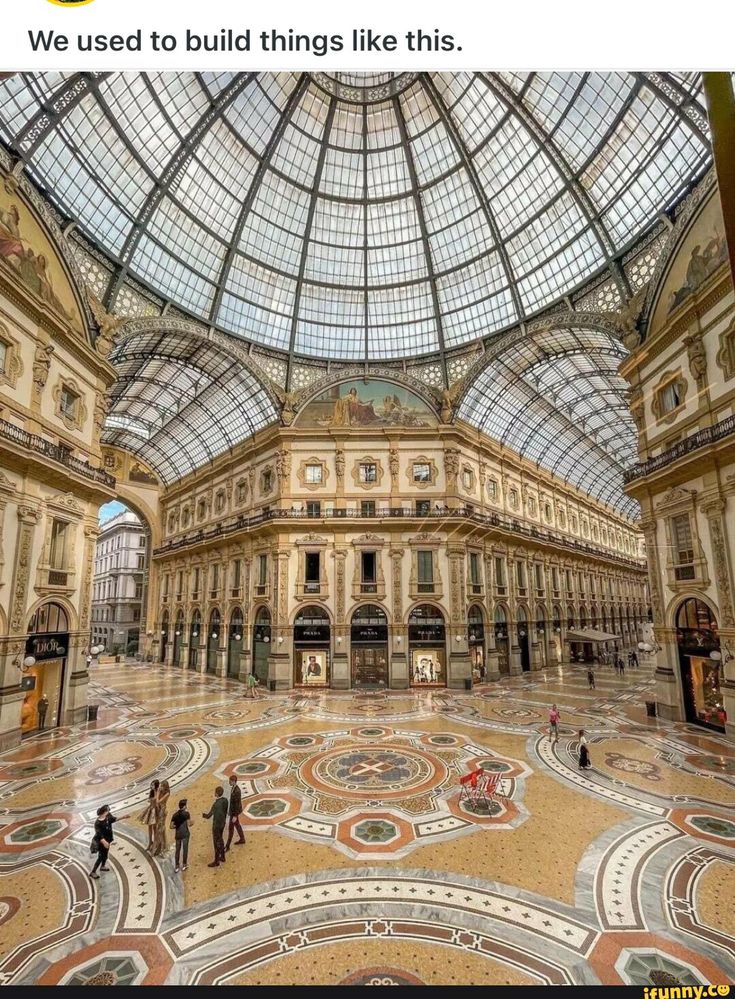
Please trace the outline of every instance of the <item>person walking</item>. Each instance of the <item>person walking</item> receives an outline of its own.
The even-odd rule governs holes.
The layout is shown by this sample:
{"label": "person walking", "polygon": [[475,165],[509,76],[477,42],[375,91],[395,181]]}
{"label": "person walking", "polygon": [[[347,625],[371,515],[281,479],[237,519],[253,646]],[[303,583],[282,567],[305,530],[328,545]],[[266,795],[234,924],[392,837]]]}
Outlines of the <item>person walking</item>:
{"label": "person walking", "polygon": [[107,863],[111,844],[113,840],[112,824],[118,820],[112,815],[108,804],[98,807],[94,833],[90,848],[92,852],[97,854],[97,858],[88,876],[93,879],[99,879],[98,869],[109,871]]}
{"label": "person walking", "polygon": [[147,827],[148,835],[148,842],[146,849],[150,852],[153,848],[155,835],[156,819],[156,800],[160,784],[159,780],[155,779],[150,784],[148,801],[146,807],[139,816],[139,820]]}
{"label": "person walking", "polygon": [[253,672],[248,674],[246,682],[246,695],[253,699],[257,699],[258,695],[257,693],[258,679]]}
{"label": "person walking", "polygon": [[635,668],[639,668],[639,662],[637,654],[635,651],[632,651],[631,656],[631,665]]}
{"label": "person walking", "polygon": [[204,819],[212,819],[212,836],[214,851],[214,860],[207,866],[214,868],[225,862],[225,851],[223,833],[227,822],[228,808],[228,800],[224,796],[223,788],[218,785],[215,789],[215,797],[212,805],[208,813],[201,813]]}
{"label": "person walking", "polygon": [[580,729],[578,733],[579,751],[579,765],[581,769],[586,769],[590,767],[591,763],[589,754],[588,743],[583,729]]}
{"label": "person walking", "polygon": [[155,822],[153,843],[151,852],[153,856],[161,856],[166,852],[167,846],[167,838],[166,834],[167,822],[167,807],[170,794],[170,786],[168,780],[164,780],[160,782],[155,801]]}
{"label": "person walking", "polygon": [[229,778],[229,799],[228,814],[229,818],[228,835],[225,851],[229,851],[232,841],[235,829],[237,829],[238,835],[238,840],[236,845],[243,845],[245,842],[245,837],[240,822],[240,816],[243,812],[241,790],[237,782],[237,778],[235,774],[231,774]]}
{"label": "person walking", "polygon": [[[188,854],[190,834],[190,827],[194,824],[187,806],[187,798],[179,800],[178,810],[171,816],[170,828],[175,831],[175,870],[176,874],[181,869],[186,871],[188,864]],[[183,862],[180,869],[180,859]]]}
{"label": "person walking", "polygon": [[560,719],[560,714],[556,704],[553,704],[549,715],[549,721],[550,727],[549,736],[550,740],[553,736],[555,742],[558,742],[558,736],[559,734],[558,727]]}
{"label": "person walking", "polygon": [[595,689],[595,675],[593,669],[589,668],[587,674],[588,684],[589,690]]}

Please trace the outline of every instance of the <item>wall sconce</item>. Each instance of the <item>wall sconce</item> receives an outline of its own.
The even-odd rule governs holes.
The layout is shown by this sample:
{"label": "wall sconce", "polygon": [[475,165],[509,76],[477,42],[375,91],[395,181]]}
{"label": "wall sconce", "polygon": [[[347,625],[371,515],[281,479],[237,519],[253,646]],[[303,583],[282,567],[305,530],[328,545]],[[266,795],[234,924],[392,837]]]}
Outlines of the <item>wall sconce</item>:
{"label": "wall sconce", "polygon": [[181,631],[180,630],[176,630],[175,632],[175,636],[177,636],[177,637],[181,635]]}
{"label": "wall sconce", "polygon": [[239,641],[242,639],[242,635],[239,633],[238,633],[233,636],[235,641]]}
{"label": "wall sconce", "polygon": [[218,637],[218,633],[217,631],[213,631],[211,634],[211,638],[213,639],[217,639]]}
{"label": "wall sconce", "polygon": [[457,643],[461,643],[463,639],[461,635],[457,635],[455,636],[455,640]]}
{"label": "wall sconce", "polygon": [[396,643],[399,644],[402,642],[402,638],[400,635],[396,635],[395,638]]}
{"label": "wall sconce", "polygon": [[270,643],[270,639],[271,640],[269,636],[266,635],[262,637],[262,639],[263,643],[267,644]]}
{"label": "wall sconce", "polygon": [[279,636],[278,639],[278,645],[283,644],[284,640],[283,636]]}
{"label": "wall sconce", "polygon": [[30,668],[36,664],[36,659],[32,656],[25,656],[22,660],[19,653],[13,661],[13,663],[19,670],[24,671]]}
{"label": "wall sconce", "polygon": [[526,636],[526,631],[523,629],[519,629],[519,633],[518,631],[519,637],[521,637],[522,638]]}
{"label": "wall sconce", "polygon": [[161,630],[161,634],[164,635],[168,634],[167,633],[167,629],[163,628]]}
{"label": "wall sconce", "polygon": [[726,643],[723,643],[724,651],[724,656],[721,650],[716,649],[711,652],[709,658],[715,662],[720,662],[724,665],[731,661],[735,658]]}
{"label": "wall sconce", "polygon": [[557,634],[560,634],[561,632],[561,628],[557,626],[557,627],[554,628],[554,632]]}
{"label": "wall sconce", "polygon": [[336,643],[340,646],[342,642],[342,638],[338,636],[336,639]]}

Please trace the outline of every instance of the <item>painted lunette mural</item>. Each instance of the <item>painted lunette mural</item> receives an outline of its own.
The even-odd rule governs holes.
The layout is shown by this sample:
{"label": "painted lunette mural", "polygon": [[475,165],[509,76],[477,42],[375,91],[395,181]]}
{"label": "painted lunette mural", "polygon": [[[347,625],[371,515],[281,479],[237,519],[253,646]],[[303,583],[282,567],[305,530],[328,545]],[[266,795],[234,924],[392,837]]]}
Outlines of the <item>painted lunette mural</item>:
{"label": "painted lunette mural", "polygon": [[397,384],[377,379],[362,380],[354,379],[330,387],[306,404],[298,417],[299,425],[310,427],[354,427],[358,428],[385,427],[424,428],[437,426],[437,417],[426,402],[406,388]]}
{"label": "painted lunette mural", "polygon": [[22,285],[62,317],[80,329],[81,322],[72,291],[58,258],[47,237],[19,195],[0,183],[0,266],[10,267],[19,278]]}

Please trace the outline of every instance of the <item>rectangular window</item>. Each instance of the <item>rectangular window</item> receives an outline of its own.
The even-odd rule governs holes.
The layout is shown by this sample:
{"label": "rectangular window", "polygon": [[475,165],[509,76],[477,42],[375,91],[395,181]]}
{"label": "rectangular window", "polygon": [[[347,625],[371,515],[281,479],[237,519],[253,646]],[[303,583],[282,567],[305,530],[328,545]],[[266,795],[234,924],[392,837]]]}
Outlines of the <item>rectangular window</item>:
{"label": "rectangular window", "polygon": [[142,582],[135,582],[134,597],[137,600],[141,600],[142,598],[143,585]]}
{"label": "rectangular window", "polygon": [[469,556],[469,570],[471,590],[473,594],[478,594],[482,592],[481,567],[481,562],[479,553],[471,552]]}
{"label": "rectangular window", "polygon": [[685,514],[671,518],[671,531],[674,550],[675,568],[675,578],[679,580],[695,579],[693,540],[689,515]]}
{"label": "rectangular window", "polygon": [[66,522],[53,519],[51,531],[50,566],[52,569],[61,570],[66,568],[67,561],[67,545],[70,525]]}
{"label": "rectangular window", "polygon": [[317,518],[321,516],[321,501],[308,501],[306,504],[306,513],[308,517]]}
{"label": "rectangular window", "polygon": [[416,516],[424,517],[429,516],[430,512],[430,501],[426,500],[416,500]]}
{"label": "rectangular window", "polygon": [[503,593],[506,585],[505,570],[505,564],[502,557],[494,557],[495,582],[497,586]]}
{"label": "rectangular window", "polygon": [[543,582],[543,567],[538,563],[534,564],[535,585],[537,590],[543,590],[544,583]]}
{"label": "rectangular window", "polygon": [[572,583],[572,577],[571,570],[567,569],[565,571],[565,577],[566,589],[569,594],[571,594],[573,590]]}
{"label": "rectangular window", "polygon": [[429,463],[413,463],[413,482],[426,483],[431,482],[431,467]]}
{"label": "rectangular window", "polygon": [[471,469],[465,468],[462,472],[462,480],[464,489],[470,491],[473,487],[473,473]]}
{"label": "rectangular window", "polygon": [[306,592],[319,592],[320,586],[320,553],[316,552],[307,552],[305,555],[305,588]]}
{"label": "rectangular window", "polygon": [[200,568],[198,567],[194,569],[194,574],[193,593],[198,597],[200,589]]}
{"label": "rectangular window", "polygon": [[6,370],[7,356],[8,347],[6,343],[0,340],[0,374],[4,374]]}
{"label": "rectangular window", "polygon": [[488,494],[490,499],[495,500],[497,497],[497,489],[498,487],[495,479],[489,479],[487,485]]}
{"label": "rectangular window", "polygon": [[258,561],[258,586],[263,588],[263,593],[267,584],[267,554],[260,554]]}
{"label": "rectangular window", "polygon": [[144,554],[139,554],[137,560],[137,569],[141,569],[145,567],[146,558]]}
{"label": "rectangular window", "polygon": [[526,568],[525,563],[521,561],[516,561],[516,568],[517,584],[520,591],[525,592],[526,586]]}
{"label": "rectangular window", "polygon": [[373,483],[377,482],[377,465],[374,463],[361,463],[359,467],[359,481],[363,483]]}
{"label": "rectangular window", "polygon": [[323,469],[321,465],[315,464],[306,465],[305,474],[305,480],[306,484],[321,484],[323,480]]}
{"label": "rectangular window", "polygon": [[559,579],[559,571],[557,567],[552,567],[552,586],[554,591],[558,592],[560,580]]}
{"label": "rectangular window", "polygon": [[418,591],[424,593],[433,592],[434,588],[433,551],[417,551],[417,558]]}
{"label": "rectangular window", "polygon": [[183,572],[179,571],[177,575],[177,599],[180,599],[183,593]]}
{"label": "rectangular window", "polygon": [[139,540],[139,547],[144,548],[146,547],[146,539],[145,535],[140,535]]}
{"label": "rectangular window", "polygon": [[79,400],[79,396],[64,385],[61,390],[59,406],[62,414],[70,419],[74,419],[76,415],[77,407]]}
{"label": "rectangular window", "polygon": [[376,506],[375,501],[367,500],[363,500],[361,503],[361,516],[366,517],[374,517],[376,514]]}
{"label": "rectangular window", "polygon": [[681,403],[681,398],[677,381],[672,381],[661,390],[659,395],[661,406],[662,413],[669,413],[676,409]]}
{"label": "rectangular window", "polygon": [[233,591],[237,591],[232,594],[236,596],[239,595],[239,591],[241,584],[242,563],[240,559],[236,559],[233,561],[232,572],[232,585]]}
{"label": "rectangular window", "polygon": [[361,552],[361,588],[362,592],[373,593],[377,591],[376,557],[376,552]]}

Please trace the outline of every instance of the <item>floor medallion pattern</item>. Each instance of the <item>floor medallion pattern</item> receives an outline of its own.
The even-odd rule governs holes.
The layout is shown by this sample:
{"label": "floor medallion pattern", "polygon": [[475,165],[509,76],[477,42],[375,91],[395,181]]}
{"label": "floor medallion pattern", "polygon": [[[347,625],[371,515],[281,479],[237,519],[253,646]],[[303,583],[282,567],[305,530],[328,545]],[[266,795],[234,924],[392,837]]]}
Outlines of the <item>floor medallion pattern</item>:
{"label": "floor medallion pattern", "polygon": [[[464,691],[284,692],[246,699],[239,683],[191,671],[131,662],[94,669],[90,698],[101,705],[97,721],[36,734],[0,757],[0,984],[145,985],[236,984],[240,985],[625,984],[634,986],[733,982],[735,972],[735,745],[720,735],[646,717],[654,679],[649,666],[620,677],[598,668],[596,690],[587,690],[586,670],[565,665]],[[146,850],[146,831],[138,820],[153,778],[171,782],[172,802],[186,796],[194,819],[188,871],[175,873],[171,848],[155,859]],[[246,847],[229,851],[224,865],[212,870],[210,825],[200,817],[232,773],[242,788]],[[89,844],[96,808],[104,802],[118,815],[109,871],[91,881]],[[478,766],[499,776],[499,797],[470,805],[459,794],[459,778]],[[593,767],[579,770],[577,731],[584,727]],[[560,738],[550,740],[546,721],[552,702],[561,710]]]}

